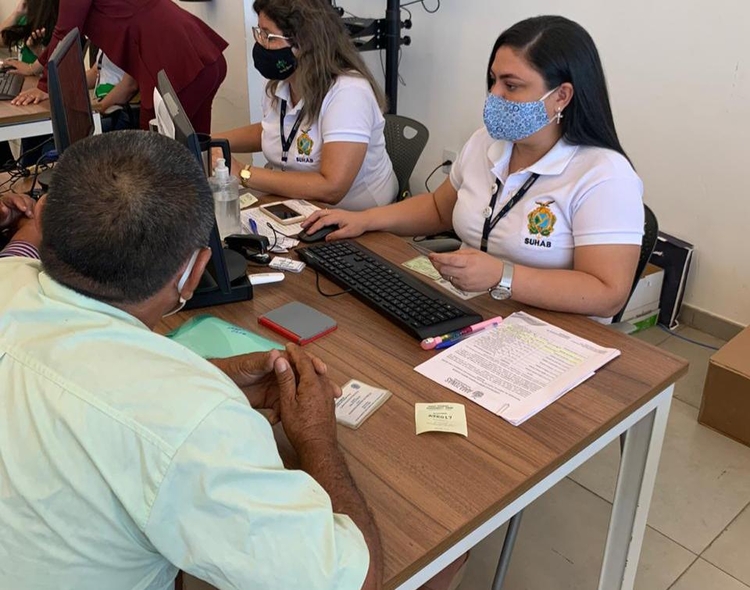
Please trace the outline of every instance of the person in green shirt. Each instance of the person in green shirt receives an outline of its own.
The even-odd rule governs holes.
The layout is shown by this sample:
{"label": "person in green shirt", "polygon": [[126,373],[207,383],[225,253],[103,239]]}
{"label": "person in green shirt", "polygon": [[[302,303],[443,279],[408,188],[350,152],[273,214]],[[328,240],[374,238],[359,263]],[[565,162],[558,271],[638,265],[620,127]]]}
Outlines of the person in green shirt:
{"label": "person in green shirt", "polygon": [[[13,67],[10,72],[28,76],[39,75],[42,70],[37,58],[41,55],[51,38],[58,15],[59,7],[59,0],[20,0],[13,11],[0,25],[0,36],[4,45],[12,50],[18,50],[20,59],[5,59],[1,65]],[[48,142],[50,136],[22,138],[22,154],[31,153],[28,157],[21,156],[21,165],[26,166],[33,165],[41,154],[34,149]],[[7,143],[2,143],[0,147],[0,165],[12,162],[13,158]],[[52,149],[51,141],[48,149]]]}
{"label": "person in green shirt", "polygon": [[42,53],[49,42],[57,20],[59,7],[59,0],[24,0],[18,4],[13,12],[0,24],[2,41],[5,46],[19,51],[19,59],[8,59],[4,61],[4,65],[13,66],[18,73],[25,75],[38,75],[42,68],[37,62],[38,55]]}

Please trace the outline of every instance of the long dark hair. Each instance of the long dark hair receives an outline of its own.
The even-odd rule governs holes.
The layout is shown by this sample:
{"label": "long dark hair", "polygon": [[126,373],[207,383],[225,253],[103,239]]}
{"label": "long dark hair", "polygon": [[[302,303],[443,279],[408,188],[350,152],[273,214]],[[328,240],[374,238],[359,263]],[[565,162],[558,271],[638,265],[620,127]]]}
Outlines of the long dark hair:
{"label": "long dark hair", "polygon": [[57,21],[59,8],[59,0],[26,0],[26,24],[22,25],[14,24],[2,30],[2,41],[5,46],[11,48],[24,43],[34,30],[44,28],[46,28],[44,42],[45,46],[51,38]]}
{"label": "long dark hair", "polygon": [[585,29],[575,22],[560,16],[537,16],[518,22],[499,36],[492,50],[487,71],[487,87],[492,89],[491,67],[499,47],[508,46],[519,52],[543,78],[549,91],[568,81],[574,88],[572,100],[566,108],[561,122],[564,139],[572,144],[602,147],[614,150],[628,158],[619,141],[613,119],[603,68],[594,41]]}
{"label": "long dark hair", "polygon": [[[254,0],[253,9],[257,14],[261,12],[280,28],[284,35],[290,37],[297,52],[296,82],[305,101],[304,118],[309,123],[318,118],[324,98],[339,75],[359,75],[368,81],[382,110],[386,104],[385,96],[350,39],[340,18],[328,0]],[[269,97],[275,101],[275,90],[279,81],[269,81],[266,90]]]}

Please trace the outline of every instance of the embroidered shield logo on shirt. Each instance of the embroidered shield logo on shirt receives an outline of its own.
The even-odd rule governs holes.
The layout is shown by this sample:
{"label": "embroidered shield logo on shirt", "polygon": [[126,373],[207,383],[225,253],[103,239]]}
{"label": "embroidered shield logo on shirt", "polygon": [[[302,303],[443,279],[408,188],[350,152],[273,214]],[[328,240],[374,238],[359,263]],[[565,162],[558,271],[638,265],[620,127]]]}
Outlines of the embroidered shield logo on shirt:
{"label": "embroidered shield logo on shirt", "polygon": [[538,207],[531,211],[528,216],[528,229],[531,234],[546,237],[550,236],[554,230],[554,226],[556,222],[556,217],[549,207],[554,202],[554,198],[544,201],[536,201]]}
{"label": "embroidered shield logo on shirt", "polygon": [[310,156],[312,150],[314,145],[314,141],[308,134],[309,130],[301,132],[303,133],[298,137],[297,142],[297,146],[298,154],[301,155]]}

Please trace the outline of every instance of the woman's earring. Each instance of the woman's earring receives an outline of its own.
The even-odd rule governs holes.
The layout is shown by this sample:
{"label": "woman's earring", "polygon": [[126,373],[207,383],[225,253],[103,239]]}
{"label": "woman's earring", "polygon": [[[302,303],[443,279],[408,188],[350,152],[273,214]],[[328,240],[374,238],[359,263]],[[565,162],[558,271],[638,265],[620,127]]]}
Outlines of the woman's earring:
{"label": "woman's earring", "polygon": [[559,125],[563,117],[562,113],[562,109],[559,107],[556,108],[557,112],[555,116],[556,122]]}

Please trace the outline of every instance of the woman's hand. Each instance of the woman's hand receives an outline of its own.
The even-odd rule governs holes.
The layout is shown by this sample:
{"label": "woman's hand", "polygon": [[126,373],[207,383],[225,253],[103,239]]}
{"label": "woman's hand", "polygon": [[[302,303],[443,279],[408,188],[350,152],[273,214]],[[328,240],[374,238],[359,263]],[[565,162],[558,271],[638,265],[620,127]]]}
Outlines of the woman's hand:
{"label": "woman's hand", "polygon": [[96,100],[91,102],[91,106],[93,110],[101,115],[103,115],[110,106],[102,100]]}
{"label": "woman's hand", "polygon": [[16,106],[24,106],[34,104],[38,104],[48,99],[49,94],[37,88],[32,88],[20,93],[16,98],[14,98],[10,103]]}
{"label": "woman's hand", "polygon": [[497,285],[503,275],[503,261],[487,253],[468,248],[464,248],[450,253],[436,253],[430,254],[429,259],[441,275],[456,287],[467,292],[477,292],[486,291]]}
{"label": "woman's hand", "polygon": [[326,236],[326,241],[357,237],[368,231],[368,211],[354,212],[337,209],[323,209],[313,213],[304,221],[301,224],[306,233],[311,234],[325,227],[333,225],[338,225],[338,230],[334,231]]}
{"label": "woman's hand", "polygon": [[26,39],[25,44],[38,58],[44,51],[45,47],[43,44],[43,40],[46,32],[46,28],[40,28],[42,29],[37,29],[31,32],[30,36]]}
{"label": "woman's hand", "polygon": [[36,69],[35,71],[36,62],[33,64],[28,64],[16,59],[11,58],[3,61],[3,65],[14,69],[8,70],[8,73],[17,75],[30,76],[36,75]]}

